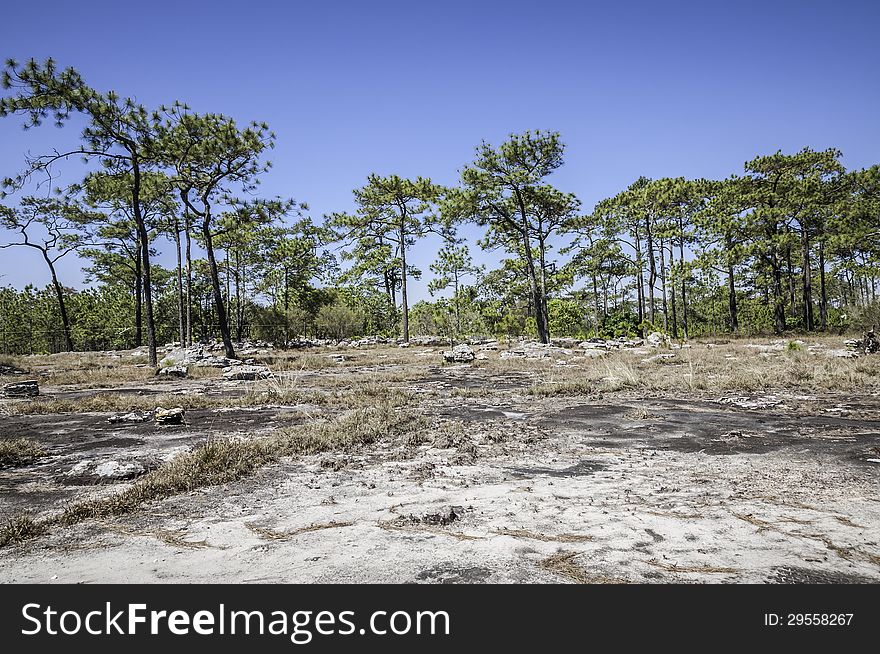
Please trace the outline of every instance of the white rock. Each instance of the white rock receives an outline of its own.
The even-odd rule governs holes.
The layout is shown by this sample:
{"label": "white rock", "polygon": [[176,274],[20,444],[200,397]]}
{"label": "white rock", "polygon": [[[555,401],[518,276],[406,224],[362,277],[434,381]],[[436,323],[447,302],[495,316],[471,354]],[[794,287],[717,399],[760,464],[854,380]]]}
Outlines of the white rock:
{"label": "white rock", "polygon": [[462,363],[471,363],[476,357],[474,350],[468,344],[461,344],[456,346],[451,350],[443,352],[443,357],[447,362]]}

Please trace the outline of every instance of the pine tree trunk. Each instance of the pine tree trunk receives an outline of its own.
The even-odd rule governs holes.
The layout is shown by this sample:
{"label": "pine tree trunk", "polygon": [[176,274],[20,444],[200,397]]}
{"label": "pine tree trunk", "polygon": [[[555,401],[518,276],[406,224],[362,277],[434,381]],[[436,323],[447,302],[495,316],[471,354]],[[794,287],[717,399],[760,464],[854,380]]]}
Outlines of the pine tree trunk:
{"label": "pine tree trunk", "polygon": [[786,323],[785,298],[785,293],[783,287],[783,273],[781,265],[778,261],[774,261],[773,266],[773,284],[774,306],[774,329],[777,334],[781,334],[785,331]]}
{"label": "pine tree trunk", "polygon": [[637,279],[637,289],[638,319],[640,325],[645,321],[645,302],[643,264],[641,244],[637,227],[633,232],[636,257]]}
{"label": "pine tree trunk", "polygon": [[235,352],[231,338],[227,314],[223,298],[223,292],[213,246],[213,241],[210,226],[210,209],[206,207],[202,225],[202,233],[204,238],[212,284],[214,299],[215,309],[223,343],[226,357],[232,359],[236,358]]}
{"label": "pine tree trunk", "polygon": [[739,328],[737,302],[735,285],[734,268],[732,261],[728,256],[728,267],[727,271],[728,281],[728,303],[731,325],[731,329],[733,333],[737,333]]}
{"label": "pine tree trunk", "polygon": [[660,274],[662,301],[663,321],[663,331],[668,333],[668,309],[666,277],[665,250],[665,244],[663,239],[659,239],[660,268]]}
{"label": "pine tree trunk", "polygon": [[546,286],[546,263],[545,256],[546,254],[544,241],[540,239],[539,244],[540,283],[540,299],[543,318],[543,323],[547,331],[548,341],[549,343],[549,315]]}
{"label": "pine tree trunk", "polygon": [[456,321],[456,333],[459,337],[461,333],[460,303],[459,292],[459,277],[458,270],[457,268],[453,271],[454,293],[454,306]]}
{"label": "pine tree trunk", "polygon": [[186,272],[186,344],[189,348],[193,343],[192,306],[192,270],[191,247],[191,226],[189,216],[189,210],[187,206],[185,216],[185,240]]}
{"label": "pine tree trunk", "polygon": [[791,315],[796,318],[799,314],[797,304],[796,285],[794,279],[794,270],[792,262],[791,249],[791,245],[786,245],[786,271]]}
{"label": "pine tree trunk", "polygon": [[143,283],[142,270],[142,261],[139,237],[136,241],[135,270],[135,335],[134,344],[136,348],[142,345],[142,326],[143,321],[142,312]]}
{"label": "pine tree trunk", "polygon": [[241,286],[241,259],[239,251],[236,249],[235,258],[236,262],[235,271],[235,286],[236,308],[236,341],[241,344],[243,335],[243,312]]}
{"label": "pine tree trunk", "polygon": [[401,223],[400,234],[401,275],[401,297],[402,319],[402,335],[404,344],[409,342],[409,321],[408,308],[407,280],[406,244],[405,239],[406,235],[404,226]]}
{"label": "pine tree trunk", "polygon": [[656,262],[654,256],[653,238],[650,225],[650,217],[646,215],[646,233],[647,253],[649,269],[648,290],[649,295],[648,302],[648,310],[649,320],[653,328],[655,321],[655,293],[654,295],[657,274],[656,269]]}
{"label": "pine tree trunk", "polygon": [[151,267],[149,251],[149,237],[140,204],[140,197],[141,176],[139,163],[137,157],[132,157],[133,174],[132,195],[132,206],[141,249],[143,272],[143,286],[145,317],[150,366],[158,366],[156,337],[152,297],[152,288]]}
{"label": "pine tree trunk", "polygon": [[[679,240],[679,265],[680,267],[682,307],[681,311],[683,334],[685,341],[689,338],[688,312],[687,289],[687,271],[684,253],[684,245],[683,226],[681,226],[682,234]],[[734,295],[734,304],[735,302],[735,293]]]}
{"label": "pine tree trunk", "polygon": [[65,351],[72,352],[74,348],[73,347],[69,317],[67,311],[64,295],[64,290],[58,279],[54,265],[52,261],[45,251],[41,250],[45,261],[50,269],[52,284],[57,298],[62,325],[63,337],[64,339]]}
{"label": "pine tree trunk", "polygon": [[175,218],[174,231],[176,255],[176,275],[179,336],[181,347],[186,347],[186,337],[184,307],[182,268],[182,258],[180,232],[179,223]]}
{"label": "pine tree trunk", "polygon": [[812,301],[812,267],[810,253],[810,246],[809,235],[803,227],[802,242],[802,274],[804,321],[805,328],[808,332],[815,329]]}
{"label": "pine tree trunk", "polygon": [[[671,293],[670,297],[671,301],[671,322],[673,338],[678,338],[678,327],[677,306],[675,282],[675,277],[673,274],[671,281]],[[674,249],[674,245],[672,240],[670,240],[669,253],[669,269],[671,273],[675,270]]]}

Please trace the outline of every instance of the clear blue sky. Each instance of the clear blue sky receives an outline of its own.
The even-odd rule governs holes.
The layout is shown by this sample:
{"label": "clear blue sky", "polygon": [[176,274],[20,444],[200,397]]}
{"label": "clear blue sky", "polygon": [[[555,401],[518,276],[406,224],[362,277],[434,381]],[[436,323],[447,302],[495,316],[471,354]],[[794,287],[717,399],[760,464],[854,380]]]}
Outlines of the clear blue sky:
{"label": "clear blue sky", "polygon": [[[452,185],[482,138],[496,144],[509,133],[533,128],[559,130],[567,146],[566,164],[551,180],[561,189],[577,193],[588,210],[601,198],[615,194],[639,176],[725,177],[757,154],[834,146],[844,151],[844,163],[853,169],[880,162],[880,3],[875,1],[599,2],[521,1],[355,2],[332,1],[166,2],[13,2],[4,7],[0,55],[18,59],[54,57],[61,66],[74,65],[93,87],[135,97],[150,107],[180,98],[197,110],[227,113],[242,121],[266,120],[278,135],[273,169],[264,179],[263,192],[309,202],[313,216],[352,208],[351,192],[371,172],[428,177]],[[0,176],[20,170],[24,152],[74,142],[77,132],[47,127],[24,133],[17,118],[0,119]],[[48,280],[37,254],[9,249],[0,252],[0,284],[44,283]],[[425,271],[434,254],[429,243],[413,258]],[[80,282],[75,261],[62,269],[67,285]],[[73,162],[64,166],[65,181],[73,181],[82,167]],[[424,298],[426,281],[416,284],[412,295]]]}

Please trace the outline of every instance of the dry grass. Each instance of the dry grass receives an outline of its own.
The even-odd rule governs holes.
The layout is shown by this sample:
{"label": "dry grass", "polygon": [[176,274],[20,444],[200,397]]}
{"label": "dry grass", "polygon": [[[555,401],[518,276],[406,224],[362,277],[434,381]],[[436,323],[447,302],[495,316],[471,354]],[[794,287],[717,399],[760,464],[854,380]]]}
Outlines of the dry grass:
{"label": "dry grass", "polygon": [[589,535],[579,534],[567,534],[569,533],[547,535],[525,530],[500,529],[493,532],[499,535],[505,535],[519,538],[523,538],[537,540],[545,542],[552,542],[575,543],[592,541],[593,537]]}
{"label": "dry grass", "polygon": [[[843,337],[810,337],[806,347],[784,340],[751,341],[732,339],[720,345],[695,340],[681,350],[613,351],[594,358],[576,354],[564,357],[572,366],[555,366],[553,359],[502,358],[491,352],[488,359],[475,361],[472,367],[490,375],[522,374],[536,378],[531,392],[536,395],[576,395],[633,390],[688,392],[731,391],[755,392],[779,388],[797,388],[809,391],[861,389],[880,390],[880,356],[870,356],[853,359],[833,358],[807,348],[815,343],[830,348],[842,348]],[[254,359],[272,367],[281,383],[300,391],[306,381],[314,390],[349,391],[369,381],[382,384],[408,384],[419,381],[431,365],[439,365],[441,348],[434,348],[436,356],[418,357],[425,349],[382,346],[378,348],[276,351]],[[102,353],[71,353],[65,354],[8,358],[8,363],[44,376],[47,384],[74,384],[85,387],[106,386],[133,381],[146,381],[153,377],[153,368],[137,366],[141,359],[125,355],[115,360]],[[190,375],[195,378],[214,378],[220,375],[218,368],[190,367]],[[652,355],[669,352],[676,356],[643,361]],[[469,389],[461,393],[479,395],[482,389]],[[283,388],[280,396],[290,396],[290,388]],[[336,355],[344,356],[344,361],[336,361]]]}
{"label": "dry grass", "polygon": [[[258,363],[271,366],[273,369],[305,372],[382,365],[401,366],[424,360],[415,355],[425,350],[421,348],[403,348],[383,346],[371,348],[342,348],[323,350],[279,350],[266,355],[258,355],[253,357]],[[341,356],[343,360],[337,360]]]}
{"label": "dry grass", "polygon": [[187,410],[245,406],[243,407],[264,406],[270,404],[297,404],[301,403],[326,404],[327,396],[321,393],[291,390],[281,393],[250,388],[240,395],[229,395],[223,396],[194,393],[178,394],[174,393],[158,394],[145,394],[109,392],[98,393],[90,396],[73,399],[54,398],[43,396],[24,402],[8,403],[5,407],[9,415],[40,415],[74,413],[116,413],[151,410],[159,406],[180,406]]}
{"label": "dry grass", "polygon": [[45,456],[46,452],[40,444],[32,440],[21,438],[11,438],[13,439],[2,438],[0,441],[0,469],[6,468],[19,467],[31,464],[38,458]]}
{"label": "dry grass", "polygon": [[276,541],[289,539],[302,534],[329,529],[353,526],[354,522],[340,522],[332,521],[327,523],[317,523],[295,529],[283,531],[279,531],[252,523],[247,523],[246,527],[259,537],[268,540]]}
{"label": "dry grass", "polygon": [[880,391],[880,356],[873,355],[854,359],[829,357],[822,353],[813,353],[806,350],[771,350],[762,355],[759,349],[738,345],[708,348],[696,346],[679,351],[675,358],[644,362],[645,355],[627,351],[614,352],[604,357],[581,360],[571,359],[578,365],[550,368],[539,363],[532,369],[538,371],[541,381],[530,390],[534,395],[563,395],[636,390],[652,392],[705,394],[735,391],[744,392],[760,392],[785,389],[793,389],[810,392],[858,390]]}
{"label": "dry grass", "polygon": [[120,364],[118,365],[93,365],[77,369],[50,370],[43,380],[43,384],[48,384],[61,386],[66,385],[75,385],[80,388],[105,387],[111,385],[149,380],[154,378],[156,373],[154,368]]}
{"label": "dry grass", "polygon": [[777,531],[777,529],[769,522],[756,518],[750,514],[741,514],[733,512],[734,517],[749,523],[757,527],[758,528],[756,533],[760,533],[769,530]]}
{"label": "dry grass", "polygon": [[85,397],[70,399],[41,396],[25,401],[2,403],[2,409],[6,415],[41,415],[75,413],[122,413],[151,410],[159,406],[180,406],[187,410],[254,406],[310,404],[343,408],[358,408],[372,405],[379,401],[388,400],[399,406],[409,403],[417,397],[415,393],[391,386],[388,380],[365,376],[358,379],[349,379],[333,388],[326,389],[305,387],[295,378],[276,376],[270,379],[247,383],[240,392],[226,395],[209,395],[201,393],[168,393],[146,394],[111,392],[103,392]]}
{"label": "dry grass", "polygon": [[4,362],[27,371],[40,379],[42,384],[63,385],[77,385],[84,388],[109,385],[149,379],[155,375],[156,369],[148,366],[146,357],[121,356],[117,358],[101,352],[74,352],[49,355],[32,355],[9,358]]}
{"label": "dry grass", "polygon": [[152,536],[168,545],[182,549],[203,549],[211,547],[206,540],[191,541],[184,538],[188,535],[185,529],[161,529],[143,530],[126,527],[120,524],[111,523],[103,520],[100,525],[111,531],[121,534],[131,536]]}
{"label": "dry grass", "polygon": [[410,412],[398,411],[393,402],[383,401],[374,406],[346,412],[335,419],[280,430],[269,436],[246,440],[210,440],[146,474],[125,490],[103,498],[79,502],[69,506],[60,515],[35,523],[31,521],[16,531],[14,537],[0,536],[1,543],[19,542],[44,533],[50,526],[71,525],[90,519],[105,519],[133,512],[143,505],[202,488],[222,485],[252,475],[266,465],[276,462],[282,457],[314,454],[329,451],[346,451],[384,439],[407,439],[415,431],[426,428],[427,420]]}
{"label": "dry grass", "polygon": [[629,584],[628,580],[611,576],[592,574],[572,561],[580,554],[573,552],[561,552],[545,558],[538,565],[543,569],[566,578],[576,583],[583,584]]}
{"label": "dry grass", "polygon": [[0,547],[21,543],[40,536],[47,532],[47,527],[44,523],[35,520],[27,515],[21,515],[8,520],[0,529]]}
{"label": "dry grass", "polygon": [[674,564],[669,564],[655,560],[646,560],[645,563],[669,572],[687,573],[728,574],[734,574],[738,572],[736,569],[728,567],[700,566],[681,566]]}
{"label": "dry grass", "polygon": [[534,385],[527,391],[532,395],[543,397],[566,396],[592,395],[597,391],[598,387],[595,382],[587,379],[576,379],[572,380],[550,381]]}
{"label": "dry grass", "polygon": [[360,369],[356,371],[340,374],[326,375],[314,378],[310,380],[316,387],[331,389],[343,389],[366,384],[377,384],[381,385],[400,384],[417,381],[425,377],[427,372],[427,368],[418,368],[410,367],[403,369]]}

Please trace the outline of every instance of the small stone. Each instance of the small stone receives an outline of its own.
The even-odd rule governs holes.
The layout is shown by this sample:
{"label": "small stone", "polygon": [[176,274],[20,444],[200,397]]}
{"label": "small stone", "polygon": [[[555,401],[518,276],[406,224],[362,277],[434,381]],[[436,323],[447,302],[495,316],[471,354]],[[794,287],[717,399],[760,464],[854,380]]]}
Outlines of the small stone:
{"label": "small stone", "polygon": [[39,395],[39,386],[37,380],[28,380],[24,381],[8,383],[3,386],[3,394],[7,397],[33,397]]}
{"label": "small stone", "polygon": [[161,407],[157,407],[155,411],[155,420],[158,424],[167,425],[178,425],[184,423],[185,411],[182,407],[177,407],[169,409],[165,409]]}
{"label": "small stone", "polygon": [[443,508],[439,511],[426,513],[415,519],[419,522],[423,524],[443,526],[450,524],[461,517],[465,511],[462,506],[448,506]]}
{"label": "small stone", "polygon": [[108,420],[111,424],[124,423],[141,423],[150,420],[153,416],[153,411],[134,411],[126,414],[118,414],[110,416]]}
{"label": "small stone", "polygon": [[271,372],[268,367],[264,366],[244,365],[233,367],[228,367],[224,369],[223,378],[227,380],[250,381],[254,381],[260,379],[265,379],[271,377]]}
{"label": "small stone", "polygon": [[443,352],[443,356],[446,361],[452,363],[471,363],[475,358],[475,353],[473,349],[466,344],[461,344],[456,346],[451,350]]}
{"label": "small stone", "polygon": [[188,376],[188,367],[185,365],[174,365],[166,367],[160,369],[158,374],[162,376],[184,378]]}

